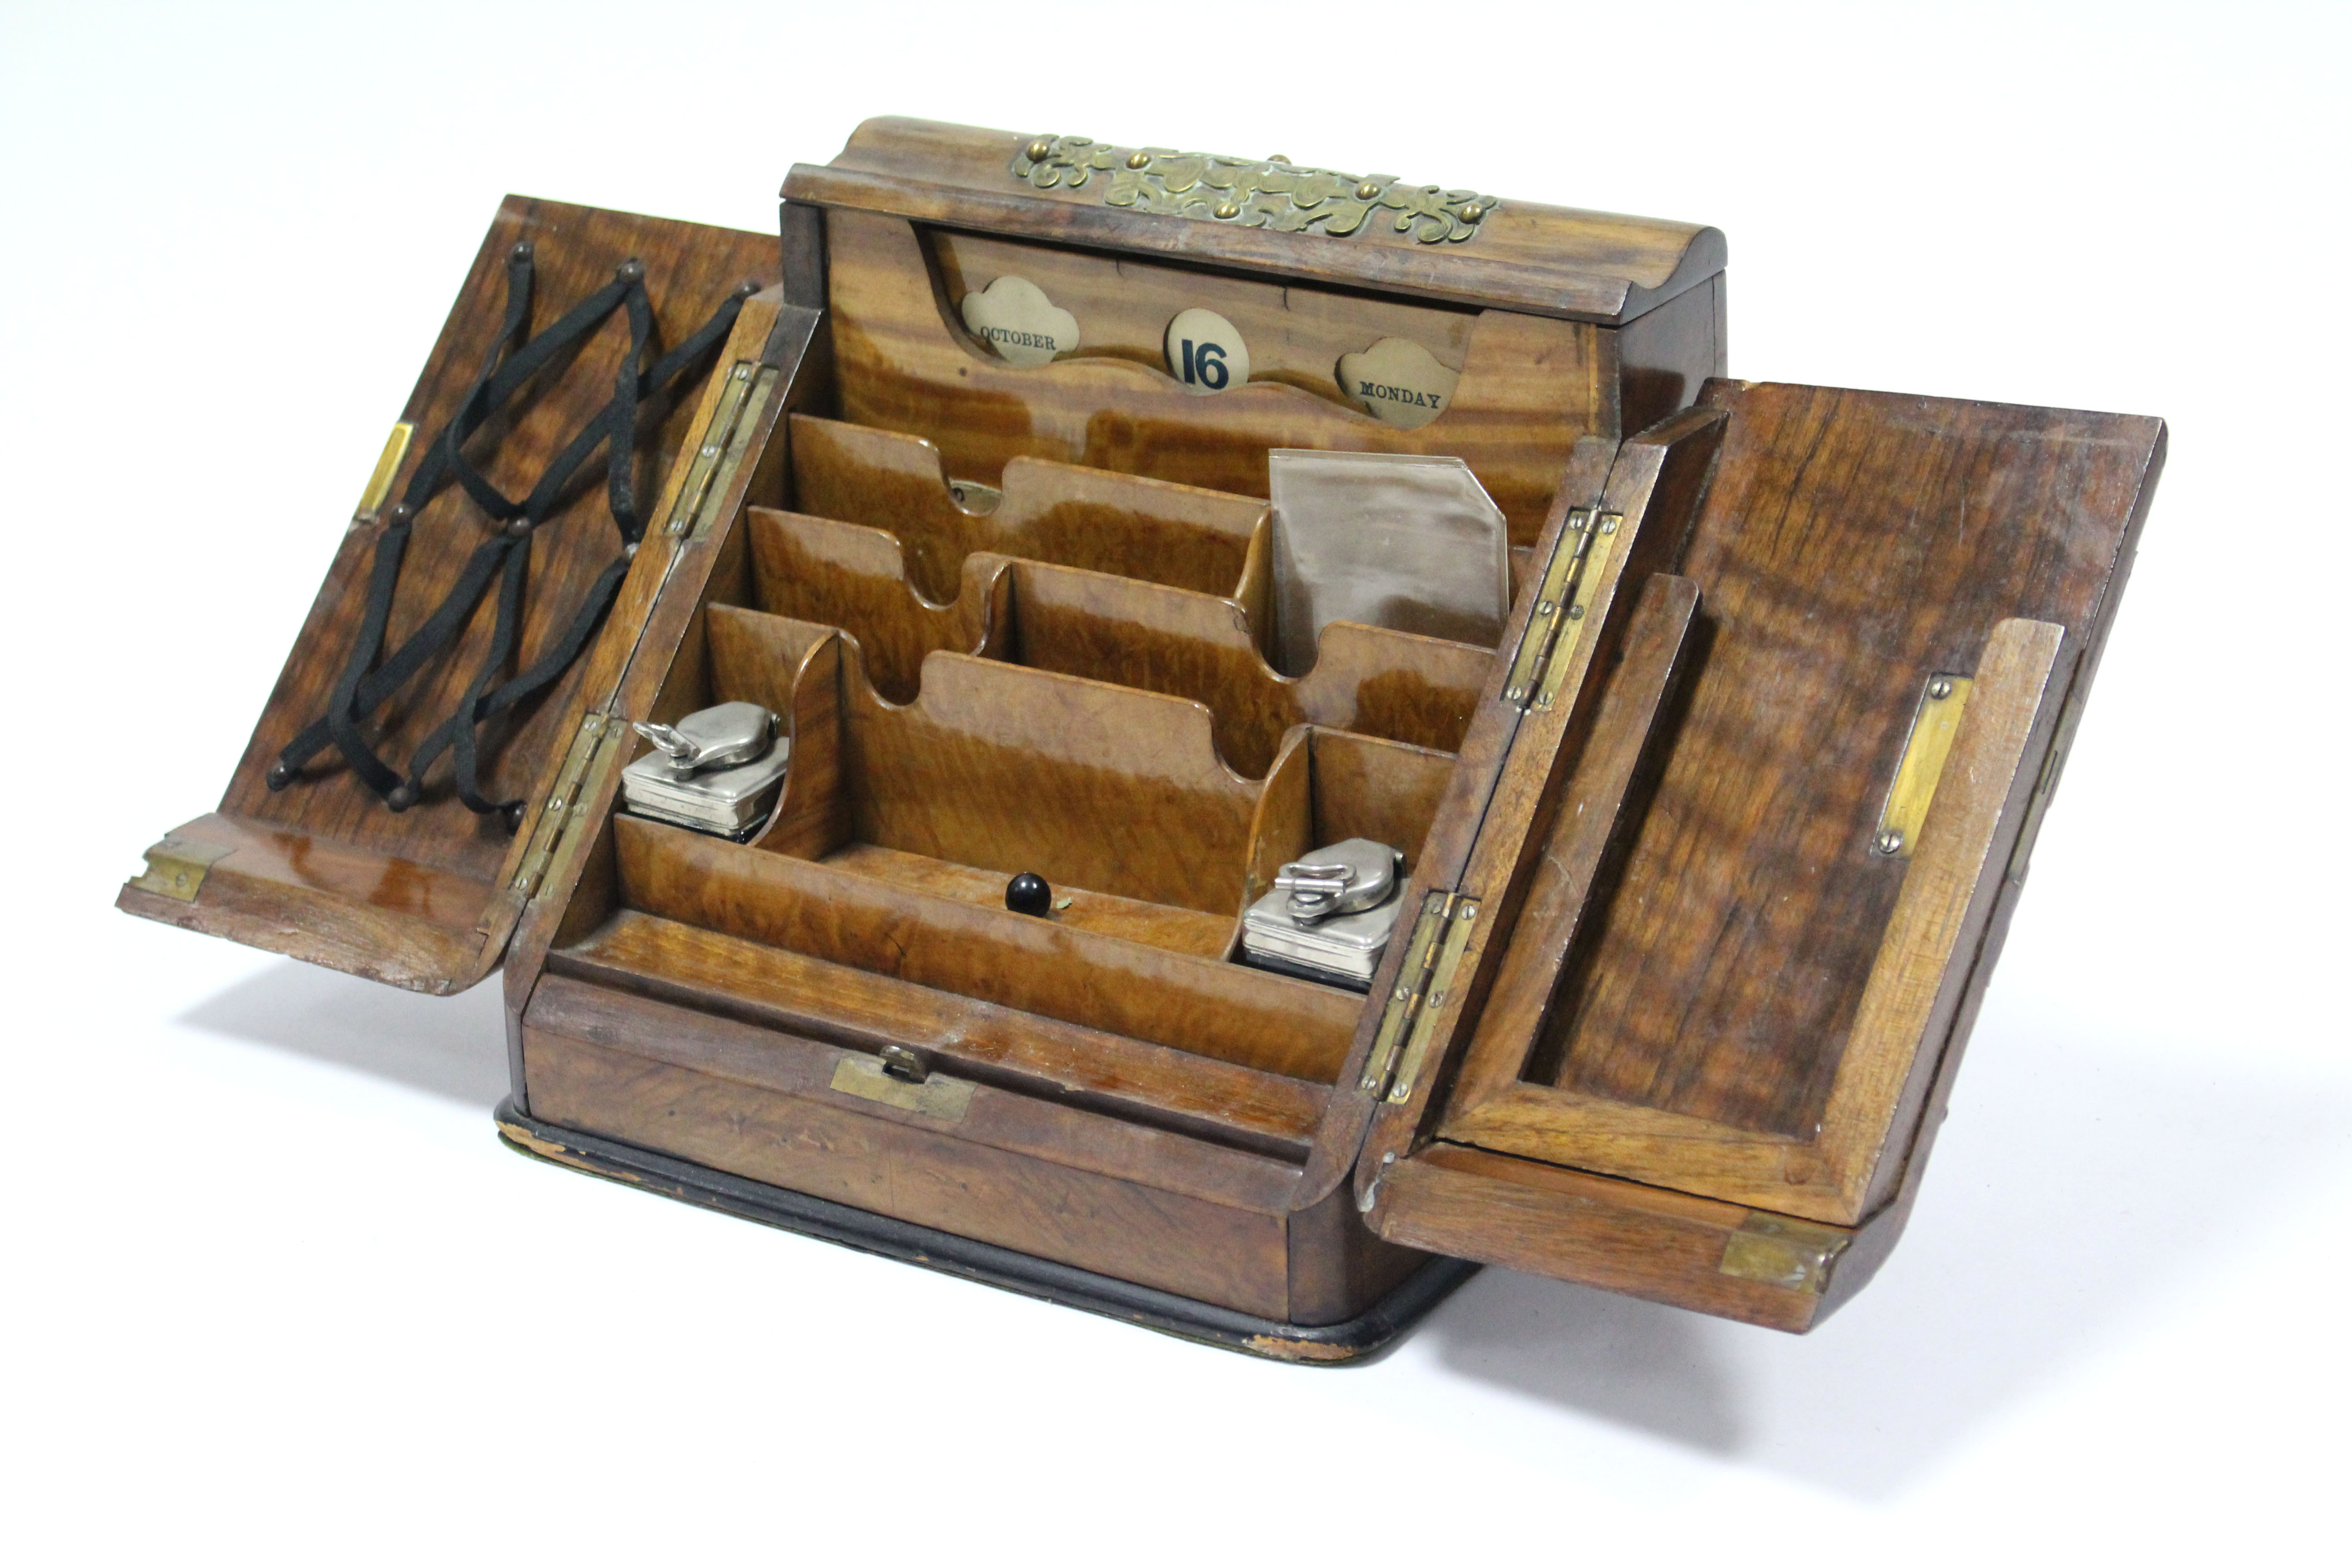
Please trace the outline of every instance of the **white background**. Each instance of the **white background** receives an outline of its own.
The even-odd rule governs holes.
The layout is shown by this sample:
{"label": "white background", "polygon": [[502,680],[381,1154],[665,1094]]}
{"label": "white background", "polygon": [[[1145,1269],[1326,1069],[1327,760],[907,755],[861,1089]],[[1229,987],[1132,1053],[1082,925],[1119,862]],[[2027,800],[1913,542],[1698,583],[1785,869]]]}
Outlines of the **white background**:
{"label": "white background", "polygon": [[[711,1562],[2313,1562],[2342,1552],[2352,1106],[2344,988],[2347,34],[2341,7],[1872,9],[1422,5],[1013,5],[0,7],[0,514],[6,525],[5,1227],[0,1253],[0,1552],[16,1563]],[[766,230],[787,164],[829,158],[860,117],[884,112],[1256,153],[1720,225],[1730,236],[1735,374],[2164,415],[2173,451],[2111,649],[1907,1238],[1873,1287],[1804,1340],[1490,1271],[1386,1363],[1339,1373],[1256,1363],[585,1180],[504,1152],[488,1118],[505,1084],[497,988],[434,1002],[125,918],[108,905],[144,844],[215,800],[482,231],[506,190]]]}

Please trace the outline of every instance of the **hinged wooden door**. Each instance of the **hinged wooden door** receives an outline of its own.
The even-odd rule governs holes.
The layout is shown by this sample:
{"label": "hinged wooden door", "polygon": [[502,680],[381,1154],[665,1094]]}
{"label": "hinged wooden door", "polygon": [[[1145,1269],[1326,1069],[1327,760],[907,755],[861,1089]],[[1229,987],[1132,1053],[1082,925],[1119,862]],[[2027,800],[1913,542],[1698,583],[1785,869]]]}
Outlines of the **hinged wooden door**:
{"label": "hinged wooden door", "polygon": [[[747,280],[772,289],[780,258],[775,237],[509,196],[493,223],[218,809],[168,833],[117,899],[124,910],[422,991],[461,991],[497,966],[520,914],[574,826],[583,778],[618,754],[622,722],[604,712],[680,536],[690,531],[706,492],[724,488],[755,434],[761,346],[776,314],[772,292],[749,301],[726,341],[640,416],[636,492],[650,499],[646,536],[595,639],[561,679],[485,733],[485,789],[524,802],[520,826],[475,814],[450,792],[443,762],[417,805],[395,813],[328,752],[283,789],[268,784],[281,746],[321,712],[354,645],[386,498],[397,498],[501,334],[506,258],[521,240],[532,243],[536,327],[543,327],[612,279],[625,261],[640,260],[654,320],[652,354],[677,345]],[[549,365],[466,448],[496,487],[520,496],[612,395],[630,336],[615,325]],[[532,542],[517,666],[552,645],[620,548],[593,463],[550,510]],[[404,559],[384,647],[394,648],[435,606],[493,522],[453,483],[418,511]],[[370,729],[371,743],[401,759],[456,709],[491,643],[495,594],[488,595],[451,647],[389,701]],[[674,460],[688,436],[719,448],[709,461]]]}
{"label": "hinged wooden door", "polygon": [[2155,419],[1717,381],[1694,409],[1623,447],[1596,508],[1676,574],[1623,583],[1594,657],[1517,721],[1449,907],[1477,913],[1444,981],[1420,999],[1423,1060],[1384,1086],[1356,1180],[1359,1205],[1384,1237],[1801,1330],[1866,1278],[1898,1230],[2084,692],[2163,455],[2164,427]]}

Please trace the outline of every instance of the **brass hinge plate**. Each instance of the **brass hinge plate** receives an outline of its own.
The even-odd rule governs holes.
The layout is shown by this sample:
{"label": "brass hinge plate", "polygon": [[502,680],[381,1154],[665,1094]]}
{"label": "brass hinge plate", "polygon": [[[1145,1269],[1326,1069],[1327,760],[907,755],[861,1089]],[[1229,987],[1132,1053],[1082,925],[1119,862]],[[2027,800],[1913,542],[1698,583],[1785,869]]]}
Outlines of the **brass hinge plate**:
{"label": "brass hinge plate", "polygon": [[1907,742],[1872,839],[1871,852],[1879,857],[1908,859],[1913,854],[1960,723],[1973,682],[1967,677],[1937,674],[1927,680]]}
{"label": "brass hinge plate", "polygon": [[1479,912],[1479,902],[1474,898],[1457,897],[1451,901],[1424,995],[1410,1025],[1405,1049],[1385,1097],[1389,1103],[1402,1104],[1411,1100],[1429,1057],[1439,1017],[1453,987]]}
{"label": "brass hinge plate", "polygon": [[541,883],[565,842],[568,832],[586,816],[585,794],[601,769],[591,767],[617,751],[628,727],[620,718],[594,712],[584,715],[538,820],[531,839],[510,887],[526,900],[535,896]]}
{"label": "brass hinge plate", "polygon": [[718,510],[740,468],[761,418],[779,380],[778,368],[743,360],[730,367],[676,500],[665,531],[670,536],[699,539],[709,535],[716,522]]}
{"label": "brass hinge plate", "polygon": [[1444,1003],[1474,928],[1479,907],[1476,900],[1440,889],[1427,893],[1395,985],[1386,1003],[1360,1088],[1375,1099],[1401,1104],[1411,1099],[1434,1035],[1436,1016]]}
{"label": "brass hinge plate", "polygon": [[1421,1007],[1429,969],[1453,901],[1452,893],[1434,889],[1425,895],[1423,906],[1411,934],[1406,954],[1382,1014],[1360,1088],[1377,1099],[1386,1092],[1402,1053],[1410,1024]]}
{"label": "brass hinge plate", "polygon": [[1852,1241],[1850,1233],[1775,1215],[1750,1212],[1739,1227],[1727,1237],[1717,1271],[1723,1275],[1759,1281],[1819,1296],[1828,1282],[1834,1260]]}
{"label": "brass hinge plate", "polygon": [[393,426],[354,514],[354,521],[373,521],[380,512],[413,440],[415,426],[403,420]]}
{"label": "brass hinge plate", "polygon": [[1537,588],[1535,604],[1505,680],[1504,700],[1523,711],[1549,709],[1559,697],[1606,564],[1623,524],[1622,514],[1573,508]]}
{"label": "brass hinge plate", "polygon": [[148,868],[130,884],[149,892],[184,901],[194,901],[211,867],[230,854],[234,848],[166,835],[166,838],[142,852]]}

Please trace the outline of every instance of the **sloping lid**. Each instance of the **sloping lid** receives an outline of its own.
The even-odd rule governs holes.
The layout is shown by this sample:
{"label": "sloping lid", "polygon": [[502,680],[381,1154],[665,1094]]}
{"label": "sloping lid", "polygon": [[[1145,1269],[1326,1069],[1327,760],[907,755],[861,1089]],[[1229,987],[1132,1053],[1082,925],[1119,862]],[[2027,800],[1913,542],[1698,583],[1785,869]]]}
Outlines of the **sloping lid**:
{"label": "sloping lid", "polygon": [[[1812,1237],[1822,1262],[1749,1291],[1820,1294],[1839,1247],[1917,1179],[1916,1136],[1951,1070],[2107,626],[2165,450],[2158,419],[1718,380],[1692,410],[1622,448],[1596,516],[1622,515],[1629,564],[1579,695],[1519,719],[1457,898],[1480,911],[1432,1015],[1419,1079],[1384,1096],[1356,1180],[1370,1222],[1391,1238],[1721,1310],[1727,1236],[1757,1223]],[[1620,1242],[1661,1225],[1714,1236],[1717,1251],[1687,1279],[1664,1248],[1636,1269]],[[1611,1243],[1599,1218],[1619,1193],[1621,1218],[1654,1210],[1662,1190],[1692,1212],[1628,1219]],[[1801,1328],[1812,1309],[1768,1301],[1732,1313]],[[1680,574],[1641,581],[1652,561]]]}
{"label": "sloping lid", "polygon": [[1151,254],[1329,283],[1612,324],[1633,319],[1724,268],[1725,238],[1713,227],[1544,205],[1381,174],[1353,174],[1293,163],[1097,142],[1080,136],[992,131],[896,117],[866,121],[829,166],[794,165],[783,189],[787,200],[872,211],[940,225]]}
{"label": "sloping lid", "polygon": [[[268,780],[287,742],[320,717],[359,635],[383,521],[501,337],[509,253],[529,240],[535,275],[530,330],[541,330],[610,282],[625,261],[642,261],[656,354],[682,343],[745,281],[773,285],[781,260],[774,237],[509,196],[492,225],[217,810],[168,834],[117,900],[127,910],[418,990],[445,993],[466,988],[496,967],[529,892],[526,862],[545,845],[550,795],[583,735],[583,717],[611,691],[650,596],[630,581],[590,646],[552,685],[482,727],[481,795],[524,802],[520,827],[469,809],[453,790],[446,757],[426,771],[424,799],[395,813],[328,745],[283,789]],[[631,337],[625,309],[578,349],[542,368],[463,448],[494,487],[520,498],[611,398]],[[598,461],[587,462],[532,536],[517,650],[499,672],[502,680],[555,646],[621,551]],[[425,501],[411,526],[383,647],[396,649],[440,603],[497,523],[455,482]],[[492,646],[498,592],[490,590],[447,651],[424,666],[362,727],[370,745],[402,772],[426,735],[454,713]],[[740,343],[720,343],[640,411],[635,486],[656,531],[684,465],[673,460],[719,386],[709,366],[731,362]],[[658,574],[658,552],[644,551],[631,578]]]}

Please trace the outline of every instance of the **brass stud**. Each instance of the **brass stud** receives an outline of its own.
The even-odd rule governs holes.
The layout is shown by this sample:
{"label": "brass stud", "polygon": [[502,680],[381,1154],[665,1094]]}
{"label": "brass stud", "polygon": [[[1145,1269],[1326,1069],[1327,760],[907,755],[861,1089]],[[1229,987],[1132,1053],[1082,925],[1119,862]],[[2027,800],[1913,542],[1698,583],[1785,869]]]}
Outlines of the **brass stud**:
{"label": "brass stud", "polygon": [[1485,209],[1477,203],[1465,204],[1459,213],[1463,221],[1475,224],[1482,218]]}
{"label": "brass stud", "polygon": [[1139,170],[1148,166],[1151,160],[1148,153],[1139,150],[1130,153],[1127,160],[1127,167]]}
{"label": "brass stud", "polygon": [[1214,216],[1223,219],[1230,219],[1238,216],[1241,209],[1237,204],[1228,201],[1218,204],[1214,210]]}
{"label": "brass stud", "polygon": [[1927,690],[1928,696],[1933,700],[1940,700],[1949,697],[1953,690],[1952,682],[1947,678],[1939,677],[1930,681]]}
{"label": "brass stud", "polygon": [[1270,156],[1269,163],[1289,164],[1291,161],[1286,154],[1276,153]]}
{"label": "brass stud", "polygon": [[1362,200],[1370,200],[1380,195],[1381,187],[1375,182],[1366,181],[1358,185],[1355,192],[1357,198]]}
{"label": "brass stud", "polygon": [[1048,156],[1052,149],[1049,140],[1041,138],[1031,142],[1026,150],[1027,158],[1032,162],[1041,162]]}
{"label": "brass stud", "polygon": [[1874,847],[1883,855],[1894,855],[1901,852],[1905,843],[1904,836],[1899,830],[1888,829],[1878,835],[1874,842]]}

